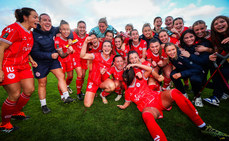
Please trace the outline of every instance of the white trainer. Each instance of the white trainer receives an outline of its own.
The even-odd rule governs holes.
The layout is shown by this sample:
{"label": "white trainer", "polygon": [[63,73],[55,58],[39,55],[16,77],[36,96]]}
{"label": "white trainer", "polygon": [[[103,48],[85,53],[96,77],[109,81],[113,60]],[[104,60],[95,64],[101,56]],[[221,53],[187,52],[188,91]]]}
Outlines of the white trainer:
{"label": "white trainer", "polygon": [[196,98],[194,103],[195,105],[195,106],[199,107],[203,107],[203,103],[201,97],[197,97],[199,98]]}

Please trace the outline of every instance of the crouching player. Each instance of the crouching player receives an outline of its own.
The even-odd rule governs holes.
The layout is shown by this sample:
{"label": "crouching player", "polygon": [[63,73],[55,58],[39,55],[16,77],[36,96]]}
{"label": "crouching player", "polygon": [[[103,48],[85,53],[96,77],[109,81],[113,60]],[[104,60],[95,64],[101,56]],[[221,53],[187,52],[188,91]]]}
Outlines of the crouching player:
{"label": "crouching player", "polygon": [[[200,128],[201,132],[221,139],[229,139],[229,135],[228,135],[217,130],[212,128],[210,125],[206,125],[198,114],[197,110],[194,107],[190,101],[186,98],[184,96],[181,92],[176,89],[168,90],[161,92],[152,91],[147,84],[147,79],[151,72],[152,68],[148,66],[139,64],[129,64],[123,74],[123,79],[125,83],[126,83],[128,87],[125,93],[125,103],[122,105],[116,105],[121,109],[125,109],[130,105],[131,101],[135,103],[137,107],[142,113],[142,117],[150,133],[154,140],[167,141],[166,137],[162,130],[156,122],[155,119],[163,117],[163,110],[170,110],[173,102],[175,101],[179,108],[192,120],[194,124]],[[143,78],[139,79],[135,77],[135,73],[133,67],[137,67],[143,69]]]}
{"label": "crouching player", "polygon": [[94,53],[86,53],[88,43],[92,42],[94,40],[93,37],[88,36],[85,40],[84,45],[83,43],[82,49],[80,55],[81,58],[84,59],[91,60],[92,62],[92,67],[90,71],[89,72],[87,87],[86,92],[84,99],[84,103],[85,107],[90,107],[93,103],[96,92],[98,88],[104,89],[107,93],[108,92],[114,91],[115,87],[114,81],[108,78],[103,80],[105,72],[111,67],[113,59],[112,50],[112,45],[110,41],[104,41],[102,47],[102,52]]}
{"label": "crouching player", "polygon": [[[122,89],[124,89],[123,82],[123,77],[122,79],[124,65],[124,61],[121,55],[116,55],[113,59],[113,66],[106,72],[105,77],[107,78],[111,76],[109,75],[112,75],[114,83],[115,83],[115,93],[117,93],[117,98],[116,96],[115,101],[119,101],[121,99],[122,95]],[[107,104],[108,102],[106,98],[110,93],[103,91],[102,91],[100,95],[100,97],[101,97],[104,104]]]}

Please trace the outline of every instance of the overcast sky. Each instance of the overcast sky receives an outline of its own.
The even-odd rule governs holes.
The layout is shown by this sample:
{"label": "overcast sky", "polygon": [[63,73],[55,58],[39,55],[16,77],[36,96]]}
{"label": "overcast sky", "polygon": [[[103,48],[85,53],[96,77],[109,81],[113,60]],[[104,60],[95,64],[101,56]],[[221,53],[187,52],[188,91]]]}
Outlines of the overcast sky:
{"label": "overcast sky", "polygon": [[207,24],[209,29],[213,18],[218,15],[222,15],[229,16],[229,0],[0,0],[0,30],[2,31],[4,27],[14,22],[15,22],[14,14],[14,10],[18,8],[26,7],[30,7],[35,9],[38,14],[44,13],[48,13],[52,20],[53,26],[58,26],[61,19],[63,19],[69,22],[72,29],[76,27],[77,22],[80,20],[84,20],[87,24],[87,31],[89,32],[91,28],[97,26],[99,18],[103,17],[107,17],[108,24],[112,25],[119,31],[124,31],[125,24],[132,23],[136,29],[138,29],[141,34],[141,29],[143,24],[148,22],[153,26],[153,22],[154,18],[158,16],[162,17],[163,21],[163,27],[165,17],[169,15],[175,17],[183,17],[185,22],[185,26],[191,26],[195,21],[200,19],[204,20]]}

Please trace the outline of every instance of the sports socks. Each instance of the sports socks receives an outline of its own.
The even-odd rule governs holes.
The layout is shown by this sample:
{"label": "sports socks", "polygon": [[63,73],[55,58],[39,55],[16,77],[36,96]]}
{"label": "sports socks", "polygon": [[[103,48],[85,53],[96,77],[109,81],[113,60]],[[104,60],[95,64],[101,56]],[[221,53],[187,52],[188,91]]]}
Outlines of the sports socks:
{"label": "sports socks", "polygon": [[115,94],[116,93],[119,95],[121,95],[121,87],[117,87],[115,90]]}
{"label": "sports socks", "polygon": [[16,105],[17,109],[16,114],[20,112],[25,105],[26,105],[30,98],[30,96],[26,95],[22,92],[23,93],[21,93]]}
{"label": "sports socks", "polygon": [[200,116],[199,116],[197,111],[190,101],[186,98],[184,96],[179,90],[175,89],[174,88],[171,92],[171,96],[172,98],[176,103],[181,110],[193,121],[195,125],[199,127],[200,126],[204,124],[204,123]]}
{"label": "sports socks", "polygon": [[1,113],[2,111],[1,115],[2,121],[2,125],[4,125],[10,122],[12,114],[16,113],[14,112],[17,111],[16,105],[16,101],[12,101],[7,98],[4,102],[2,106]]}
{"label": "sports socks", "polygon": [[41,101],[40,99],[41,107],[46,105],[46,99],[42,99]]}
{"label": "sports socks", "polygon": [[76,82],[77,94],[80,94],[81,92],[82,87],[83,83],[83,79],[79,77],[77,77]]}
{"label": "sports socks", "polygon": [[101,92],[101,96],[105,97],[109,95],[110,93],[103,91]]}
{"label": "sports socks", "polygon": [[63,92],[61,96],[61,99],[65,98],[66,100],[69,96],[69,92],[67,91],[65,92]]}
{"label": "sports socks", "polygon": [[71,77],[67,76],[66,80],[66,84],[69,85],[70,85],[70,84],[72,81],[73,77]]}
{"label": "sports socks", "polygon": [[167,141],[166,137],[164,133],[157,123],[156,122],[153,115],[152,114],[148,112],[144,112],[142,115],[142,117],[150,133],[154,140],[155,141]]}
{"label": "sports socks", "polygon": [[170,84],[171,80],[170,78],[164,77],[164,81],[163,88],[167,88]]}

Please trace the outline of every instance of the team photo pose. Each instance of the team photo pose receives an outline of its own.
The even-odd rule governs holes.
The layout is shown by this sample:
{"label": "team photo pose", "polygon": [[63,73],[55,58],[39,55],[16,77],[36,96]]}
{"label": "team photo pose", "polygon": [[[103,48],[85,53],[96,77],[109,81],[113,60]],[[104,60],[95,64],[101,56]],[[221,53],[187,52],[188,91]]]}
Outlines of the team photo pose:
{"label": "team photo pose", "polygon": [[[216,48],[214,52],[216,52],[224,56],[229,54],[229,20],[227,16],[221,16],[221,15],[214,18],[211,24],[211,39],[213,44]],[[214,76],[213,79],[214,90],[213,91],[213,96],[203,99],[210,104],[217,106],[219,106],[220,101],[221,97],[222,99],[226,99],[229,98],[228,93],[229,95],[229,91],[227,85],[226,87],[226,82],[228,85],[229,75],[229,65],[228,61],[225,61],[225,62],[220,69],[219,69],[223,76],[226,81],[227,82],[224,81],[218,71],[217,72]],[[222,60],[222,58],[218,57],[216,57],[218,56],[214,53],[210,55],[209,58],[212,62],[216,61],[218,65]],[[214,71],[213,69],[212,72]]]}
{"label": "team photo pose", "polygon": [[92,67],[90,71],[89,70],[89,75],[87,84],[86,93],[84,99],[84,106],[87,107],[91,107],[91,106],[93,103],[95,95],[99,87],[100,88],[105,90],[103,91],[110,92],[111,92],[115,90],[115,85],[113,81],[109,78],[105,79],[105,75],[104,75],[109,68],[111,67],[114,55],[113,57],[112,52],[112,43],[109,41],[104,41],[102,45],[102,52],[92,53],[87,53],[86,54],[88,42],[89,43],[93,41],[93,37],[89,37],[91,36],[87,37],[82,47],[81,54],[80,52],[80,57],[83,59],[91,60],[92,62]]}
{"label": "team photo pose", "polygon": [[10,25],[3,29],[0,39],[0,86],[3,86],[8,95],[7,99],[4,102],[1,109],[1,117],[2,121],[0,124],[0,131],[4,132],[9,133],[19,128],[14,126],[11,123],[11,118],[23,120],[29,118],[21,111],[25,105],[26,105],[34,91],[34,78],[29,61],[29,55],[33,46],[34,41],[33,36],[31,29],[37,28],[38,18],[38,14],[34,9],[25,7],[23,8],[15,10],[15,14],[16,22]]}
{"label": "team photo pose", "polygon": [[143,32],[142,36],[141,34],[139,38],[145,40],[147,43],[147,50],[149,47],[149,43],[151,39],[152,39],[154,34],[153,33],[151,27],[149,23],[145,23],[142,28],[142,34]]}
{"label": "team photo pose", "polygon": [[211,31],[209,30],[207,30],[207,26],[205,22],[202,20],[198,20],[194,22],[192,26],[192,28],[198,38],[200,39],[204,38],[210,41],[211,41]]}
{"label": "team photo pose", "polygon": [[[123,91],[125,87],[123,83],[124,83],[122,78],[123,70],[123,69],[125,66],[124,60],[121,55],[116,55],[113,59],[113,66],[107,71],[105,75],[106,75],[105,77],[109,78],[111,75],[115,84],[115,93],[117,93],[117,98],[116,96],[115,101],[119,101],[121,99],[122,95],[122,89]],[[108,102],[106,98],[110,93],[103,91],[102,91],[100,95],[104,104],[108,104]]]}
{"label": "team photo pose", "polygon": [[161,40],[162,45],[161,45],[163,49],[166,42],[167,44],[169,42],[175,44],[176,46],[180,46],[180,41],[176,38],[174,38],[170,36],[169,35],[166,30],[162,29],[159,33],[158,37],[159,35],[159,38],[160,42]]}
{"label": "team photo pose", "polygon": [[[158,91],[160,90],[160,87],[159,82],[161,82],[165,79],[164,78],[163,76],[158,74],[156,71],[152,70],[151,74],[148,79],[148,85],[151,90]],[[140,64],[148,66],[152,66],[150,62],[146,61],[142,62],[141,61],[137,52],[135,51],[129,51],[128,54],[128,61],[127,59],[128,64]],[[141,73],[141,69],[135,68],[136,76],[141,79],[142,77]]]}
{"label": "team photo pose", "polygon": [[115,51],[117,55],[121,55],[124,60],[125,65],[127,62],[127,55],[129,51],[130,50],[128,45],[121,46],[123,45],[123,41],[122,36],[118,35],[119,36],[116,36],[114,40],[115,44]]}
{"label": "team photo pose", "polygon": [[[60,37],[56,37],[55,40],[55,47],[59,55],[58,59],[61,65],[63,72],[67,74],[66,82],[69,94],[70,93],[72,93],[71,89],[70,89],[69,85],[71,82],[73,78],[73,65],[72,54],[73,50],[72,46],[68,46],[68,40],[67,38],[70,34],[70,27],[68,23],[66,21],[62,20],[61,19],[60,28],[60,33],[61,33]],[[59,88],[60,87],[58,87],[61,97],[62,100],[64,97],[64,96]]]}
{"label": "team photo pose", "polygon": [[170,62],[175,66],[175,69],[171,71],[170,77],[174,84],[177,89],[187,98],[188,98],[188,96],[186,92],[183,84],[181,80],[181,79],[185,79],[189,78],[190,81],[192,86],[192,90],[196,98],[195,101],[195,106],[203,107],[202,100],[201,100],[199,91],[201,90],[202,83],[204,76],[204,71],[201,65],[198,64],[193,61],[189,58],[181,51],[173,44],[171,43],[166,43],[165,48],[165,52],[169,58]]}
{"label": "team photo pose", "polygon": [[144,62],[146,57],[147,43],[146,41],[139,38],[139,34],[137,30],[138,29],[133,29],[130,34],[132,39],[130,40],[128,44],[131,51],[132,50],[133,50],[137,52],[142,62]]}
{"label": "team photo pose", "polygon": [[63,96],[61,96],[64,103],[69,103],[74,101],[69,95],[69,94],[66,83],[64,74],[59,61],[58,60],[58,56],[59,56],[55,48],[54,43],[54,38],[59,31],[59,27],[53,27],[52,24],[51,19],[49,15],[45,13],[44,13],[39,16],[39,24],[37,27],[33,32],[34,42],[33,48],[31,52],[31,55],[38,65],[37,67],[33,67],[33,72],[35,77],[38,81],[38,93],[41,105],[42,113],[46,114],[52,111],[47,107],[46,99],[46,95],[47,75],[51,72],[52,72],[58,80],[58,86],[61,91]]}
{"label": "team photo pose", "polygon": [[73,65],[75,70],[77,74],[76,83],[77,92],[77,96],[79,100],[83,100],[83,96],[82,87],[84,83],[84,81],[85,73],[88,67],[87,66],[87,60],[83,59],[80,58],[80,54],[82,47],[83,44],[85,40],[88,35],[86,32],[86,23],[84,21],[80,21],[77,23],[77,27],[76,29],[73,33],[74,38],[73,40],[77,39],[78,41],[77,43],[73,45],[73,47],[75,51],[73,54]]}
{"label": "team photo pose", "polygon": [[[127,86],[128,87],[125,93],[125,103],[122,105],[116,105],[121,109],[126,109],[133,101],[137,106],[138,110],[142,113],[142,117],[152,137],[156,141],[168,141],[164,133],[155,120],[159,118],[163,118],[163,110],[170,110],[173,102],[175,102],[182,111],[182,112],[186,114],[196,126],[200,128],[201,132],[205,134],[211,135],[211,136],[223,139],[229,138],[229,135],[228,135],[217,130],[208,125],[202,120],[197,111],[192,104],[181,92],[176,89],[163,91],[164,92],[159,92],[153,91],[148,87],[147,83],[147,79],[152,72],[152,68],[149,66],[138,64],[129,64],[123,74],[123,79]],[[141,69],[143,73],[142,74],[142,79],[138,78],[133,68],[137,67]]]}
{"label": "team photo pose", "polygon": [[179,17],[178,17],[174,19],[173,22],[173,29],[172,29],[175,34],[177,35],[177,39],[179,39],[182,34],[185,30],[190,29],[188,27],[184,26],[184,22],[183,18]]}
{"label": "team photo pose", "polygon": [[[155,38],[156,39],[152,39],[149,43],[149,49],[147,51],[147,61],[151,63],[152,66],[154,71],[157,73],[159,73],[160,69],[162,71],[164,78],[164,82],[162,87],[160,88],[163,90],[169,90],[170,88],[170,83],[171,79],[170,78],[170,74],[172,70],[172,65],[169,64],[169,60],[168,60],[167,56],[161,46],[159,40]],[[158,87],[157,89],[159,89]]]}
{"label": "team photo pose", "polygon": [[106,37],[105,36],[106,31],[109,30],[110,30],[115,34],[119,35],[119,33],[112,25],[108,25],[108,23],[106,19],[106,17],[102,18],[100,18],[98,22],[98,26],[95,27],[90,30],[89,34],[95,33],[94,34],[98,37],[99,41],[103,42],[102,41],[102,38]]}

